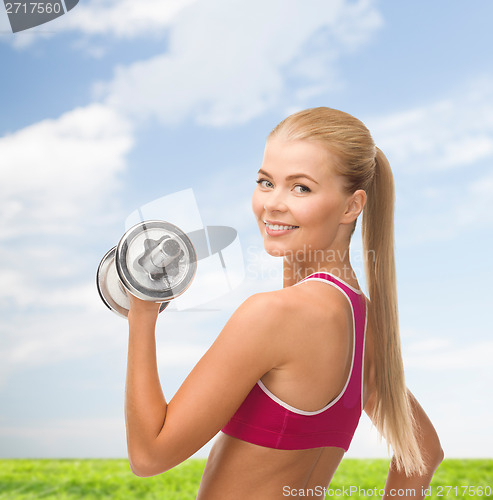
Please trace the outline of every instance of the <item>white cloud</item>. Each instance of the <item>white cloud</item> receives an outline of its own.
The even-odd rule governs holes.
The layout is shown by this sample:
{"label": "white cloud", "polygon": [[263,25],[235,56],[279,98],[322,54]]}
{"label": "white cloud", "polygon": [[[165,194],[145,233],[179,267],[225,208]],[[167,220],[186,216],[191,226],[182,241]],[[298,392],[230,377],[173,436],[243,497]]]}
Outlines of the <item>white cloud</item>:
{"label": "white cloud", "polygon": [[157,347],[157,356],[159,360],[159,363],[166,367],[183,366],[187,366],[191,369],[200,359],[206,351],[209,346],[207,345],[201,345],[189,343],[174,343],[159,343]]}
{"label": "white cloud", "polygon": [[[493,169],[489,168],[486,172],[480,167],[472,166],[466,175],[469,179],[465,178],[462,182],[449,178],[447,172],[428,181],[423,177],[410,178],[402,177],[397,184],[397,199],[400,200],[400,194],[404,195],[403,207],[406,203],[406,191],[411,192],[407,200],[413,204],[402,211],[400,217],[396,224],[398,235],[397,239],[402,247],[416,246],[438,241],[447,242],[461,237],[474,231],[480,231],[493,226],[493,213],[491,209],[491,200],[493,196]],[[490,234],[486,232],[477,236],[478,240],[485,243]],[[457,252],[460,247],[448,247],[448,252]],[[403,188],[398,183],[407,183]],[[403,193],[399,192],[402,188]]]}
{"label": "white cloud", "polygon": [[[242,78],[261,75],[265,81],[261,92],[272,94],[283,88],[276,87],[279,67],[286,64],[285,56],[291,58],[289,72],[292,77],[317,80],[317,84],[310,86],[308,93],[302,91],[299,97],[321,92],[336,84],[336,71],[333,64],[341,50],[351,51],[367,41],[370,34],[382,24],[382,19],[373,7],[373,0],[335,0],[329,3],[323,0],[273,0],[269,2],[233,0],[138,0],[91,0],[80,3],[65,15],[49,22],[49,27],[42,25],[3,39],[18,49],[30,48],[36,42],[68,31],[81,36],[73,45],[100,59],[107,49],[100,43],[108,43],[101,37],[112,37],[116,39],[163,38],[171,28],[170,40],[173,53],[168,61],[155,61],[161,73],[172,74],[178,71],[182,87],[187,88],[187,81],[196,82],[196,70],[203,70],[199,77],[208,85],[206,75],[216,73],[223,83],[219,91],[235,92],[243,87]],[[222,123],[222,114],[234,112],[246,113],[246,109],[229,111],[221,109],[221,104],[217,102],[213,120],[208,109],[204,119],[207,123],[216,121]],[[253,114],[255,106],[263,109],[267,95],[258,95],[256,103],[250,102]],[[8,31],[10,27],[6,15],[0,20]],[[305,45],[303,52],[292,48],[298,44]],[[178,53],[187,53],[184,62],[175,50],[178,46]],[[211,106],[206,102],[201,104],[206,108]],[[279,46],[279,34],[283,37]],[[224,74],[230,75],[224,82]],[[148,71],[155,69],[150,65]]]}
{"label": "white cloud", "polygon": [[36,425],[24,425],[20,424],[0,426],[1,458],[64,458],[71,457],[106,458],[113,457],[118,458],[126,456],[126,448],[124,418],[120,417],[82,418],[78,419],[55,419],[44,422],[36,421]]}
{"label": "white cloud", "polygon": [[124,67],[117,68],[113,81],[95,86],[95,93],[117,109],[138,118],[157,117],[163,124],[172,124],[190,118],[203,125],[222,126],[246,122],[281,102],[289,79],[290,87],[309,88],[308,95],[325,91],[337,84],[335,62],[341,53],[351,50],[367,41],[381,24],[380,17],[369,1],[351,3],[340,0],[329,4],[323,0],[266,2],[255,0],[247,3],[237,0],[211,0],[194,4],[193,8],[183,10],[175,19],[169,33],[169,50],[164,54]]}
{"label": "white cloud", "polygon": [[0,290],[0,301],[12,311],[17,306],[22,308],[31,306],[60,308],[78,305],[82,307],[87,305],[87,297],[94,292],[87,282],[87,268],[94,256],[81,248],[89,248],[90,243],[122,214],[114,197],[121,187],[119,177],[125,169],[125,156],[132,146],[133,138],[129,124],[113,110],[97,104],[84,108],[78,108],[54,120],[45,120],[0,138],[0,155],[2,162],[0,173],[0,239],[3,243],[0,249],[0,273],[3,285]]}
{"label": "white cloud", "polygon": [[450,339],[434,338],[429,339],[421,340],[414,342],[409,345],[407,349],[410,354],[414,355],[419,356],[425,353],[434,353],[439,352],[446,348],[450,346]]}
{"label": "white cloud", "polygon": [[429,172],[469,166],[479,161],[493,157],[493,104],[492,77],[484,77],[470,82],[463,88],[457,90],[447,97],[436,102],[373,119],[369,119],[367,123],[372,131],[377,144],[391,159],[393,164],[408,173]]}
{"label": "white cloud", "polygon": [[33,301],[29,314],[23,313],[13,315],[5,313],[0,322],[0,330],[2,334],[0,341],[0,388],[14,374],[29,369],[51,365],[70,359],[80,359],[97,355],[102,352],[125,350],[126,345],[125,338],[127,327],[124,321],[108,311],[101,302],[94,284],[91,291],[88,286],[85,295],[75,288],[67,291],[71,296],[72,304],[62,296],[63,290],[53,292],[49,291],[39,295],[40,305]]}
{"label": "white cloud", "polygon": [[[0,355],[0,383],[17,372],[66,360],[94,356],[102,350],[119,349],[126,323],[108,311],[98,297],[94,278],[98,262],[102,255],[96,255],[101,240],[107,238],[106,231],[125,219],[115,200],[120,186],[119,177],[125,170],[125,156],[132,146],[132,130],[128,122],[114,111],[101,105],[94,104],[65,114],[55,120],[45,120],[0,139],[0,154],[9,168],[0,170],[1,220],[0,274],[2,281],[0,304],[5,312],[0,327],[2,333]],[[160,349],[163,363],[190,369],[220,330],[215,313],[208,313],[189,316],[187,321],[169,311],[165,324],[180,335],[168,337],[175,340],[173,348]],[[223,314],[246,298],[244,287],[217,303]],[[186,337],[181,336],[186,327]]]}
{"label": "white cloud", "polygon": [[438,371],[442,371],[446,369],[457,370],[469,370],[473,369],[484,370],[490,368],[493,357],[493,341],[470,341],[465,345],[458,345],[449,339],[437,338],[422,340],[418,340],[407,345],[405,351],[405,365],[413,369],[418,368],[421,370]]}
{"label": "white cloud", "polygon": [[491,209],[491,201],[493,198],[493,168],[489,172],[468,183],[465,187],[464,193],[465,195],[463,200],[457,207],[455,215],[456,224],[462,228],[469,227],[485,228],[483,227],[493,224],[493,213]]}
{"label": "white cloud", "polygon": [[[166,31],[168,43],[166,52],[148,60],[116,68],[113,81],[96,84],[93,93],[116,109],[137,118],[157,117],[163,124],[172,124],[191,118],[202,125],[215,126],[244,123],[260,115],[266,110],[282,103],[282,98],[288,90],[298,100],[291,105],[302,107],[307,100],[340,85],[336,62],[342,54],[355,50],[368,41],[383,22],[371,0],[346,1],[338,0],[328,3],[324,0],[275,0],[270,2],[233,0],[171,0],[164,2],[145,0],[139,2],[108,0],[93,1],[80,4],[66,15],[50,22],[51,31],[55,34],[66,30],[80,32],[88,36],[72,42],[100,58],[105,48],[93,46],[94,34],[114,35],[119,37],[162,36]],[[15,39],[17,44],[28,45],[39,36],[52,36],[34,29]]]}
{"label": "white cloud", "polygon": [[117,176],[124,171],[126,154],[132,146],[133,140],[129,123],[112,110],[97,103],[84,108],[77,108],[54,120],[45,120],[0,138],[0,155],[2,159],[2,168],[0,172],[0,196],[2,207],[0,222],[0,239],[5,240],[29,234],[60,234],[77,232],[78,224],[86,218],[98,215],[102,207],[107,206],[107,197],[121,187]]}
{"label": "white cloud", "polygon": [[158,34],[162,34],[162,30],[168,26],[180,11],[196,2],[198,0],[140,0],[136,2],[132,0],[93,0],[88,2],[80,2],[59,25],[61,29],[81,32],[88,35],[111,35],[121,38],[133,38]]}
{"label": "white cloud", "polygon": [[[0,9],[0,33],[8,33],[11,29],[6,9]],[[0,35],[0,39],[2,38]]]}
{"label": "white cloud", "polygon": [[117,220],[122,221],[121,209],[115,199],[120,187],[119,177],[125,169],[125,156],[132,146],[133,139],[130,125],[114,111],[98,104],[70,111],[55,120],[45,120],[0,138],[0,155],[2,162],[0,173],[0,277],[2,284],[0,291],[1,320],[0,383],[4,383],[12,374],[22,370],[94,354],[102,350],[114,348],[123,328],[105,309],[97,294],[94,278],[98,261],[99,240]]}
{"label": "white cloud", "polygon": [[[88,40],[94,37],[108,36],[120,39],[134,39],[140,37],[162,37],[166,30],[180,12],[198,0],[140,0],[136,2],[132,0],[91,0],[79,2],[77,6],[64,15],[37,27],[1,38],[5,42],[11,43],[16,49],[23,49],[30,48],[35,42],[55,36],[60,33],[73,32],[83,35],[85,41],[75,44],[86,49],[96,57],[100,56],[104,49],[91,44]],[[0,29],[8,33],[11,28],[5,11],[0,8]]]}
{"label": "white cloud", "polygon": [[[112,313],[106,308],[98,296],[94,279],[88,280],[87,275],[95,276],[95,267],[84,274],[83,279],[75,280],[72,285],[62,282],[56,282],[43,290],[42,281],[38,275],[30,284],[34,289],[22,288],[23,283],[14,283],[17,288],[11,292],[11,299],[15,301],[14,311],[21,311],[17,314],[4,314],[0,319],[0,388],[14,375],[27,369],[39,368],[72,359],[90,359],[104,352],[120,353],[121,360],[125,358],[127,326],[126,321]],[[167,389],[176,388],[178,368],[185,372],[190,371],[214,340],[233,311],[250,294],[245,283],[231,293],[203,306],[203,311],[181,312],[166,309],[159,318],[157,329],[157,349],[160,368],[167,373]],[[12,284],[18,276],[15,272],[7,285]],[[23,313],[29,306],[29,313]]]}
{"label": "white cloud", "polygon": [[490,208],[493,191],[493,171],[491,164],[493,155],[493,76],[486,76],[472,80],[449,92],[447,96],[428,105],[366,120],[377,144],[389,158],[396,179],[397,209],[398,217],[396,227],[400,244],[408,247],[433,241],[450,241],[467,231],[479,229],[493,225],[493,216]]}

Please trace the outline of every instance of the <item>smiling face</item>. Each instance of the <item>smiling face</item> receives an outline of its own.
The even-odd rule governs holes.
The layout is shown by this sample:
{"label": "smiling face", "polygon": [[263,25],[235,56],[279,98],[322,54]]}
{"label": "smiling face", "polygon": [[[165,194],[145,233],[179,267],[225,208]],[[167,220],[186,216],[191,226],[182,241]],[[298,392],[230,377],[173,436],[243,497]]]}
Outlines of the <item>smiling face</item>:
{"label": "smiling face", "polygon": [[320,144],[308,140],[287,141],[271,137],[267,142],[262,165],[259,171],[257,185],[252,198],[252,207],[264,240],[265,249],[270,255],[281,256],[305,255],[307,251],[335,249],[340,247],[342,225],[347,226],[346,210],[350,196],[344,191],[343,178],[335,173],[336,157]]}

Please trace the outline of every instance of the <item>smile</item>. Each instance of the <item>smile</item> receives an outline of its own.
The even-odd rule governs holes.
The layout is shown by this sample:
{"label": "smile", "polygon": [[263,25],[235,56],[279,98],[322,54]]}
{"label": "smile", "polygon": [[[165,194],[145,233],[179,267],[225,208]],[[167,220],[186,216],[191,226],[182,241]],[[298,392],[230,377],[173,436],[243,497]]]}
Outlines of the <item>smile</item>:
{"label": "smile", "polygon": [[265,221],[263,221],[266,227],[266,231],[268,234],[272,234],[274,232],[285,232],[299,228],[299,226],[289,225],[275,224]]}
{"label": "smile", "polygon": [[286,226],[278,225],[266,224],[267,227],[272,230],[283,230],[294,229],[298,227],[299,226]]}

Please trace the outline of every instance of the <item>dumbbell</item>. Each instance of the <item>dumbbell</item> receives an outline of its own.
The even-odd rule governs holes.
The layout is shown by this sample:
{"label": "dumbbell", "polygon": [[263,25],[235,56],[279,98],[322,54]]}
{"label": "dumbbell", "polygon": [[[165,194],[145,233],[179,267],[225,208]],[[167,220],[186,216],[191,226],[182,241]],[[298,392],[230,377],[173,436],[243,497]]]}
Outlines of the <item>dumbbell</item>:
{"label": "dumbbell", "polygon": [[160,312],[166,308],[170,301],[183,293],[190,285],[196,273],[197,259],[194,247],[189,237],[178,227],[168,222],[159,220],[152,220],[139,223],[129,229],[120,240],[118,244],[105,254],[98,267],[96,281],[99,294],[105,305],[115,313],[124,318],[128,317],[129,305],[128,293],[146,301],[161,303]]}

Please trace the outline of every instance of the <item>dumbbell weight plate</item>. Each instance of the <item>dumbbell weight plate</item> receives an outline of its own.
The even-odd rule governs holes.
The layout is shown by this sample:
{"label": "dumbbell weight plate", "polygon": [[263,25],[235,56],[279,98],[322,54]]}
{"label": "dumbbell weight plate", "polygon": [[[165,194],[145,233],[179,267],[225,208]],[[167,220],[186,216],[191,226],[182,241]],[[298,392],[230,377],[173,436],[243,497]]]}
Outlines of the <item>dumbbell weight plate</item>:
{"label": "dumbbell weight plate", "polygon": [[99,294],[101,298],[108,308],[120,316],[127,317],[129,308],[129,300],[125,291],[118,277],[115,264],[115,260],[116,246],[106,253],[99,265],[97,273],[97,286]]}
{"label": "dumbbell weight plate", "polygon": [[[97,289],[102,300],[107,307],[118,315],[124,318],[128,318],[129,306],[129,301],[127,293],[123,287],[116,270],[115,261],[116,245],[104,256],[99,265],[97,273]],[[169,302],[162,302],[159,312],[162,312],[169,304]]]}
{"label": "dumbbell weight plate", "polygon": [[129,305],[128,292],[144,300],[161,303],[160,312],[164,310],[172,299],[184,292],[190,285],[196,273],[196,252],[188,236],[177,227],[165,221],[146,221],[136,225],[127,231],[117,246],[108,251],[99,264],[96,279],[99,295],[107,307],[121,317],[128,317]]}
{"label": "dumbbell weight plate", "polygon": [[[182,294],[190,285],[195,275],[197,264],[196,252],[188,236],[176,226],[164,221],[155,220],[142,222],[134,226],[125,233],[116,248],[115,261],[118,276],[125,288],[138,298],[155,302],[162,302],[171,300]],[[155,274],[150,273],[142,264],[154,247],[167,243],[173,248],[177,256],[162,268],[154,267],[155,271],[159,269],[163,272]]]}

